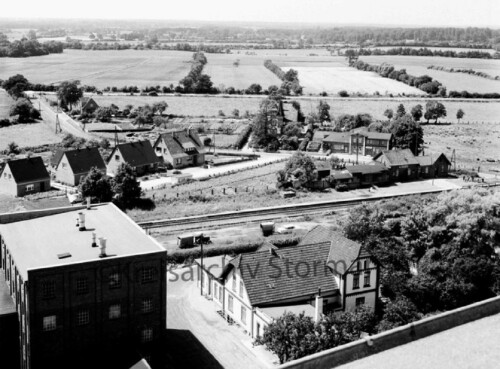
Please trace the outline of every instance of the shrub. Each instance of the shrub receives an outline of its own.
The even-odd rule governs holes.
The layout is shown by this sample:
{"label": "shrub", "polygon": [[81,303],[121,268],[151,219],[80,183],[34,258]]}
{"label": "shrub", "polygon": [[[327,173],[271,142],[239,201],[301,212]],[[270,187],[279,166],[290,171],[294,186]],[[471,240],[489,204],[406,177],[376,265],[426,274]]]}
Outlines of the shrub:
{"label": "shrub", "polygon": [[339,184],[334,188],[339,192],[343,192],[348,191],[349,188],[348,187],[346,184]]}
{"label": "shrub", "polygon": [[342,90],[338,92],[339,96],[342,97],[349,97],[349,95],[347,91],[346,90]]}
{"label": "shrub", "polygon": [[252,127],[253,126],[249,125],[245,127],[245,128],[240,134],[237,139],[234,145],[237,149],[241,149],[247,142],[249,138],[252,131]]}

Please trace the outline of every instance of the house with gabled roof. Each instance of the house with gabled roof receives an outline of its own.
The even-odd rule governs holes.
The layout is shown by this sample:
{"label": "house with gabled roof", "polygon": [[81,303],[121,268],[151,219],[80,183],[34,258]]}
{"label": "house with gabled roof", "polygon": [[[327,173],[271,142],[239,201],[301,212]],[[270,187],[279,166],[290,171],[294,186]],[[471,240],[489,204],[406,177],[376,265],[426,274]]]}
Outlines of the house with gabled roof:
{"label": "house with gabled roof", "polygon": [[448,173],[451,166],[451,162],[448,159],[443,153],[438,153],[440,154],[420,156],[415,157],[419,163],[420,167],[419,169],[420,177],[424,178],[447,177]]}
{"label": "house with gabled roof", "polygon": [[55,154],[59,157],[59,161],[55,164],[54,168],[56,180],[61,183],[73,186],[78,186],[83,179],[87,176],[91,169],[95,167],[104,174],[106,174],[106,166],[102,157],[97,147],[93,147],[89,148],[85,148],[64,151],[60,154]]}
{"label": "house with gabled roof", "polygon": [[165,162],[171,163],[174,168],[182,168],[192,166],[200,166],[205,164],[205,157],[206,151],[203,143],[196,132],[190,128],[186,130],[173,130],[160,134],[153,146],[154,149],[157,155],[162,157]]}
{"label": "house with gabled roof", "polygon": [[50,177],[48,172],[41,157],[31,157],[29,158],[17,159],[8,161],[0,172],[0,192],[12,195],[13,196],[23,196],[39,192],[47,191],[51,189],[50,181]]}
{"label": "house with gabled roof", "polygon": [[399,180],[401,181],[418,179],[420,163],[409,149],[396,149],[394,150],[383,151],[374,156],[373,160],[383,164],[390,170],[391,178],[394,180]]}
{"label": "house with gabled roof", "polygon": [[83,97],[81,100],[81,114],[94,114],[99,107],[99,106],[95,100],[91,97]]}
{"label": "house with gabled roof", "polygon": [[358,243],[348,240],[340,234],[321,227],[317,227],[306,234],[298,246],[278,248],[273,245],[251,253],[245,253],[233,258],[221,256],[204,259],[202,268],[201,260],[196,260],[199,270],[199,282],[202,286],[203,294],[208,295],[218,306],[220,314],[231,322],[235,322],[245,329],[252,338],[261,336],[265,326],[286,312],[301,313],[312,316],[317,322],[325,312],[340,310],[351,310],[364,303],[374,308],[378,293],[378,266],[364,249]]}
{"label": "house with gabled roof", "polygon": [[393,145],[393,137],[391,133],[372,132],[367,130],[365,126],[348,132],[316,131],[313,137],[313,141],[321,143],[323,152],[354,154],[358,153],[360,155],[369,155],[373,156],[382,151],[391,149]]}
{"label": "house with gabled roof", "polygon": [[137,141],[119,144],[114,147],[106,162],[107,168],[107,173],[112,175],[116,173],[121,164],[128,164],[133,168],[137,175],[142,175],[149,172],[153,172],[157,170],[158,164],[162,162],[162,159],[156,155],[149,140],[142,141]]}

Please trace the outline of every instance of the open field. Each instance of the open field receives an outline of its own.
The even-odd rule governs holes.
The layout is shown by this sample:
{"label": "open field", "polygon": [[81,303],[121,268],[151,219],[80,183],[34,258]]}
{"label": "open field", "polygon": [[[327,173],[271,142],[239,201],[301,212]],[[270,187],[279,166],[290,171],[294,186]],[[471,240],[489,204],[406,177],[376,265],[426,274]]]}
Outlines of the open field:
{"label": "open field", "polygon": [[425,93],[421,90],[416,88],[391,79],[381,77],[373,72],[360,71],[342,64],[333,64],[330,66],[324,66],[325,62],[314,66],[309,63],[305,63],[312,66],[290,66],[298,72],[300,83],[304,88],[304,94],[318,94],[324,91],[330,94],[336,94],[341,90],[345,90],[349,93],[373,94],[377,92],[382,95],[399,94],[424,95]]}
{"label": "open field", "polygon": [[457,168],[476,169],[480,167],[482,172],[491,171],[500,174],[500,152],[498,148],[500,147],[500,123],[487,123],[483,124],[469,124],[435,125],[424,125],[424,140],[427,144],[426,154],[442,152],[451,160],[453,148],[455,149]]}
{"label": "open field", "polygon": [[[108,106],[112,103],[123,109],[128,103],[135,107],[146,104],[152,104],[159,101],[167,101],[168,107],[165,114],[197,117],[201,116],[216,117],[220,109],[228,116],[233,109],[238,109],[242,115],[247,109],[250,113],[257,113],[261,101],[265,97],[234,96],[230,97],[224,96],[194,96],[190,95],[176,96],[169,95],[156,97],[116,95],[107,96],[93,96],[99,105]],[[376,119],[385,119],[383,112],[389,108],[395,111],[401,102],[408,112],[413,105],[420,104],[425,106],[426,99],[398,98],[389,99],[375,98],[368,99],[354,98],[332,98],[326,97],[321,99],[327,102],[331,107],[330,114],[336,117],[343,114],[369,113]],[[443,99],[441,101],[447,109],[448,113],[447,121],[456,122],[456,112],[460,107],[465,113],[464,121],[477,122],[500,122],[500,101],[453,100]],[[299,101],[302,109],[306,115],[317,108],[320,98],[301,97],[289,99]],[[292,109],[291,105],[286,104],[284,109]]]}
{"label": "open field", "polygon": [[13,100],[7,93],[4,89],[0,89],[0,119],[9,118],[9,111],[11,106],[13,102]]}
{"label": "open field", "polygon": [[[281,85],[281,80],[263,65],[264,60],[258,56],[215,54],[207,54],[208,62],[204,69],[204,73],[209,74],[215,86],[223,85],[227,87],[231,86],[237,89],[243,89],[247,88],[254,83],[259,83],[264,89],[271,85]],[[238,60],[240,66],[234,66],[233,63]]]}
{"label": "open field", "polygon": [[449,91],[454,90],[460,91],[465,90],[472,92],[485,93],[500,92],[500,81],[490,80],[476,76],[461,73],[459,74],[436,70],[427,69],[427,67],[432,65],[453,68],[471,69],[489,74],[495,76],[500,74],[500,60],[448,58],[442,57],[399,56],[363,56],[359,59],[371,64],[377,65],[384,62],[389,63],[394,65],[396,69],[406,69],[408,74],[418,76],[426,74],[441,82]]}
{"label": "open field", "polygon": [[28,124],[22,124],[0,128],[0,150],[5,150],[8,144],[13,141],[17,143],[19,147],[38,146],[38,145],[58,143],[62,141],[62,135],[60,136],[55,134],[53,129],[41,122]]}
{"label": "open field", "polygon": [[149,85],[162,85],[177,84],[179,80],[186,76],[190,69],[191,52],[173,51],[144,51],[128,50],[116,51],[112,50],[106,51],[96,51],[64,50],[63,54],[52,54],[44,56],[25,58],[3,58],[0,73],[0,78],[6,78],[18,73],[22,74],[32,82],[50,84],[72,79],[80,80],[82,84],[93,85],[102,88],[109,86],[122,87],[128,85],[135,85],[142,87]]}

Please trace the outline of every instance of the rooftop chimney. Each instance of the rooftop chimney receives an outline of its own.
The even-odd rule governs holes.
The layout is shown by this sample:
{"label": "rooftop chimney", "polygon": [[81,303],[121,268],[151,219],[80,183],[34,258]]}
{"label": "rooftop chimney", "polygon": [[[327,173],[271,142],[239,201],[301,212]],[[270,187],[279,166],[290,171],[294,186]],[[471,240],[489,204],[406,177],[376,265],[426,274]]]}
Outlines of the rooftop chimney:
{"label": "rooftop chimney", "polygon": [[81,212],[78,213],[79,219],[79,231],[83,231],[86,230],[85,223],[85,214]]}
{"label": "rooftop chimney", "polygon": [[96,238],[96,234],[94,231],[92,234],[92,245],[90,246],[94,247],[97,247]]}
{"label": "rooftop chimney", "polygon": [[319,289],[318,294],[315,298],[315,313],[314,318],[315,322],[319,322],[320,321],[323,314],[323,298],[321,295],[321,289]]}
{"label": "rooftop chimney", "polygon": [[106,243],[107,239],[103,237],[101,237],[99,238],[100,244],[100,253],[101,254],[98,256],[102,258],[107,256],[106,251]]}

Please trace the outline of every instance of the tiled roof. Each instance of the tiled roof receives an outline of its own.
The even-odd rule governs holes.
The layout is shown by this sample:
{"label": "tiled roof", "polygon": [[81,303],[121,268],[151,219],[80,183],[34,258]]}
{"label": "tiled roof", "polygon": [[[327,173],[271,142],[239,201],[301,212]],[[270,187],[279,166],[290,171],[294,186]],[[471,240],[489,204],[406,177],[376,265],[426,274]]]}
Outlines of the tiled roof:
{"label": "tiled roof", "polygon": [[374,160],[383,155],[387,159],[389,166],[412,165],[418,165],[419,163],[413,154],[409,149],[405,149],[399,150],[393,150],[383,151],[375,156]]}
{"label": "tiled roof", "polygon": [[333,275],[326,264],[330,248],[330,241],[317,244],[302,245],[274,250],[260,251],[240,255],[231,261],[228,269],[232,267],[238,268],[243,279],[248,296],[252,305],[256,306],[276,303],[288,299],[313,297],[321,288],[322,294],[339,290]]}
{"label": "tiled roof", "polygon": [[41,157],[33,157],[29,158],[26,158],[8,161],[7,163],[17,184],[18,183],[30,182],[40,180],[46,180],[50,178],[45,166]]}
{"label": "tiled roof", "polygon": [[348,133],[334,132],[332,132],[322,141],[327,142],[334,142],[349,143],[350,141],[350,134]]}
{"label": "tiled roof", "polygon": [[52,155],[51,160],[50,158],[50,163],[52,167],[57,167],[62,157],[63,157],[64,151],[63,149],[57,149]]}
{"label": "tiled roof", "polygon": [[336,273],[344,274],[351,264],[359,256],[361,249],[361,245],[358,243],[348,239],[338,232],[337,232],[330,228],[323,227],[318,225],[308,232],[302,239],[299,245],[313,243],[320,243],[329,242],[329,246],[328,261],[329,265],[335,266]]}
{"label": "tiled roof", "polygon": [[139,141],[122,144],[117,145],[113,151],[108,161],[111,159],[115,151],[119,150],[123,157],[124,161],[133,167],[137,167],[152,164],[157,163],[161,161],[154,151],[150,141],[146,140],[142,141]]}
{"label": "tiled roof", "polygon": [[323,142],[324,138],[331,134],[333,132],[329,131],[324,131],[316,130],[313,135],[312,141],[321,142]]}
{"label": "tiled roof", "polygon": [[91,147],[93,148],[88,148],[72,150],[66,151],[64,154],[66,157],[73,173],[76,174],[89,172],[91,168],[96,167],[105,170],[106,168],[104,161],[97,147]]}
{"label": "tiled roof", "polygon": [[184,130],[177,130],[173,131],[164,133],[159,136],[158,140],[163,140],[168,149],[170,153],[173,157],[182,157],[205,152],[204,146],[198,135],[194,130],[190,130],[188,135],[188,132]]}
{"label": "tiled roof", "polygon": [[370,164],[346,166],[346,170],[348,171],[352,174],[358,173],[365,174],[376,173],[380,173],[387,172],[388,170],[384,165],[380,164],[376,163],[378,164]]}

